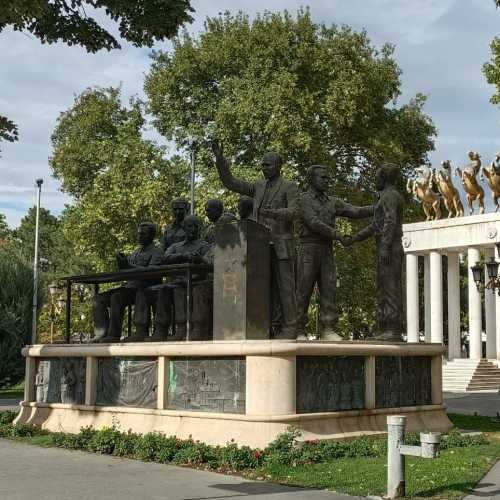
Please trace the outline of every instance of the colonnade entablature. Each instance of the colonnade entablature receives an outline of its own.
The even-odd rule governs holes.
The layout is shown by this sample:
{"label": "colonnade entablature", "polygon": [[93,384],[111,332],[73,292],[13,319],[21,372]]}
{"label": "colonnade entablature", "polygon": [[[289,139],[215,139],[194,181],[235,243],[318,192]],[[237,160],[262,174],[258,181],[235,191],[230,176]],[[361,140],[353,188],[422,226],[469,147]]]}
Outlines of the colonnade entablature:
{"label": "colonnade entablature", "polygon": [[[487,263],[492,257],[499,261],[496,245],[500,243],[500,213],[486,214],[406,224],[403,228],[403,246],[406,257],[406,301],[408,342],[420,342],[422,332],[426,342],[443,343],[443,308],[447,307],[448,358],[452,359],[464,357],[461,340],[462,334],[460,324],[460,266],[466,265],[468,277],[468,301],[467,306],[469,347],[466,355],[473,359],[489,358],[494,359],[500,358],[500,325],[500,297],[494,289],[486,288],[484,283],[478,287],[474,279],[471,267],[480,262]],[[423,261],[423,298],[419,290],[419,256]],[[424,325],[421,325],[419,314],[421,300],[424,305]],[[446,271],[444,274],[442,256],[446,256]],[[486,352],[483,351],[482,342],[486,334]],[[447,304],[444,304],[444,293],[447,289]],[[488,274],[485,268],[484,276],[488,282]],[[482,297],[484,293],[484,312],[482,310],[483,305]]]}

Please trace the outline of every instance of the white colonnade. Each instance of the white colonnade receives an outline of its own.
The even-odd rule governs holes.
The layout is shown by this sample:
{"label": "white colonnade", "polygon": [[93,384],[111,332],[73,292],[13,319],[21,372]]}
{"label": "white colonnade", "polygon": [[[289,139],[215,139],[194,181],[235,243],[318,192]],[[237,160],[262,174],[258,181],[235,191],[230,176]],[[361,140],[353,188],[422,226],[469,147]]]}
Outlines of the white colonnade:
{"label": "white colonnade", "polygon": [[[499,260],[495,245],[500,242],[500,214],[488,214],[403,225],[403,245],[406,256],[406,292],[407,338],[408,342],[423,342],[443,343],[444,337],[448,338],[448,359],[464,357],[461,346],[461,325],[460,320],[461,298],[468,302],[462,305],[467,311],[468,323],[462,326],[467,330],[469,341],[469,358],[474,359],[500,359],[500,298],[498,291],[486,289],[484,285],[488,282],[488,274],[485,266],[484,274],[485,282],[478,288],[473,278],[471,267],[480,261],[488,262],[492,256]],[[461,265],[463,277],[468,275],[467,294],[461,296],[460,287]],[[445,307],[447,319],[447,327],[446,336],[444,331]],[[486,349],[484,354],[483,345],[483,336],[486,335]],[[423,318],[419,313],[421,304],[424,308]],[[443,256],[446,256],[445,268],[443,268]],[[420,278],[423,278],[422,288]]]}

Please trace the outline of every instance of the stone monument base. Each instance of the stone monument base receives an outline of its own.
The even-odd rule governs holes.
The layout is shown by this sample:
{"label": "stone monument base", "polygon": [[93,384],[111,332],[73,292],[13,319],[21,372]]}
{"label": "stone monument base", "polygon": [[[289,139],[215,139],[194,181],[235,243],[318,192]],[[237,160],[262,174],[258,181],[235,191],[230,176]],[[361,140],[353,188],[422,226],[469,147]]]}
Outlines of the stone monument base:
{"label": "stone monument base", "polygon": [[177,342],[138,344],[42,345],[28,346],[23,351],[27,363],[25,398],[15,423],[29,423],[54,431],[78,433],[82,427],[91,426],[98,428],[116,426],[123,431],[142,433],[157,431],[182,438],[192,437],[206,443],[223,445],[232,440],[239,444],[262,448],[293,424],[302,431],[301,439],[346,439],[361,435],[386,433],[386,416],[392,414],[407,415],[409,431],[448,431],[451,427],[442,398],[441,361],[444,347],[433,344],[402,344],[390,345],[372,342],[308,342],[255,340],[249,341]]}

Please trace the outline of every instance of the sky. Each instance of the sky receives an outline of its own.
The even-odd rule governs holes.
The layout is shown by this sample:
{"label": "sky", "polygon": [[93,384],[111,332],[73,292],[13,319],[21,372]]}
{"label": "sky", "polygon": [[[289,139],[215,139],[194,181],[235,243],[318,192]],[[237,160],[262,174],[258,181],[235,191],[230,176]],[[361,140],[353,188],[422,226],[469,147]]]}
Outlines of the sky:
{"label": "sky", "polygon": [[[480,151],[484,164],[489,164],[500,148],[500,109],[488,102],[495,89],[486,83],[481,66],[491,58],[489,44],[500,32],[500,10],[496,10],[492,0],[326,0],[253,0],[247,3],[240,0],[193,0],[195,21],[186,28],[194,34],[202,30],[205,18],[228,10],[233,12],[241,10],[251,15],[266,10],[295,12],[302,6],[309,6],[313,20],[327,24],[348,24],[356,30],[365,29],[373,43],[379,47],[387,41],[395,45],[395,57],[402,70],[402,94],[397,103],[404,104],[419,91],[429,97],[425,110],[430,115],[438,129],[435,151],[429,156],[434,167],[443,159],[450,159],[455,166],[466,164],[469,149]],[[150,49],[139,49],[122,41],[122,50],[87,55],[84,49],[63,44],[43,45],[31,34],[4,30],[0,35],[0,113],[15,121],[19,125],[20,139],[17,143],[0,143],[0,212],[4,213],[10,226],[15,227],[35,200],[34,179],[43,177],[42,205],[57,214],[71,201],[59,188],[59,183],[51,177],[48,161],[51,152],[50,137],[59,114],[71,106],[75,96],[91,86],[122,86],[123,98],[136,94],[143,97],[143,79],[150,65]],[[170,49],[169,42],[155,44],[154,49]]]}

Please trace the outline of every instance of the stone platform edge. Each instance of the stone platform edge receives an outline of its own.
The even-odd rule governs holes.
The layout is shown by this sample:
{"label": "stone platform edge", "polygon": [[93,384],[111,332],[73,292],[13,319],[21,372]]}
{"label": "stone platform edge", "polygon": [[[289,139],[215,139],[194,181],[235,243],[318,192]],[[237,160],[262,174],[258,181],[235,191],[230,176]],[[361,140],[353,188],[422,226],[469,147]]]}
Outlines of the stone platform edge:
{"label": "stone platform edge", "polygon": [[368,435],[385,434],[387,415],[404,415],[408,417],[407,428],[409,432],[420,431],[447,432],[453,427],[447,416],[445,404],[394,408],[354,410],[324,413],[280,415],[245,415],[134,408],[39,403],[23,403],[15,423],[27,423],[55,432],[78,433],[82,427],[91,426],[95,428],[116,427],[123,432],[130,430],[140,434],[156,431],[183,439],[191,438],[213,445],[224,445],[233,440],[240,445],[263,448],[291,425],[297,426],[302,432],[300,440],[325,439],[343,440]]}
{"label": "stone platform edge", "polygon": [[186,356],[311,356],[318,355],[349,356],[436,356],[445,354],[446,349],[440,344],[422,343],[408,343],[404,342],[392,344],[373,341],[344,341],[338,342],[278,340],[249,340],[245,341],[208,341],[137,343],[97,344],[50,344],[25,346],[22,351],[24,357],[103,357],[124,356],[165,357]]}

